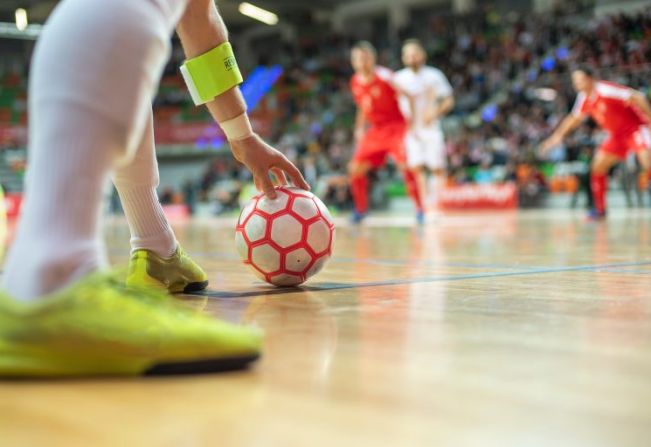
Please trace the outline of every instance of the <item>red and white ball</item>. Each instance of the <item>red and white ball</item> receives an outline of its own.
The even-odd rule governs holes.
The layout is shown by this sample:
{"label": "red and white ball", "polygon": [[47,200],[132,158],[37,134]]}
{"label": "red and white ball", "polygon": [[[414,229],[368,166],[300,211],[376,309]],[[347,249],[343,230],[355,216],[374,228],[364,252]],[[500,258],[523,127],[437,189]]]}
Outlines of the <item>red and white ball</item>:
{"label": "red and white ball", "polygon": [[250,266],[256,275],[267,282],[279,286],[295,286],[301,284],[321,270],[332,254],[334,239],[334,226],[332,218],[327,208],[320,199],[310,192],[292,187],[276,187],[277,198],[271,201],[262,194],[253,197],[241,212],[236,229],[236,247],[244,263]]}

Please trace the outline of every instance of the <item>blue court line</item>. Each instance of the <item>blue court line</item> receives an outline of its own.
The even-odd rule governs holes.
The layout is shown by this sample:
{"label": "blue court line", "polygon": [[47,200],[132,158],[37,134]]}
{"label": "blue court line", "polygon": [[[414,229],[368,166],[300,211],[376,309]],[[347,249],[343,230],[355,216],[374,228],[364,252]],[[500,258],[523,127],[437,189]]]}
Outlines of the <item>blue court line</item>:
{"label": "blue court line", "polygon": [[392,260],[372,258],[371,259],[347,258],[336,257],[331,260],[340,263],[352,263],[356,264],[361,263],[365,263],[377,265],[394,266],[420,266],[443,267],[447,267],[493,269],[517,269],[534,270],[544,268],[540,266],[530,266],[506,264],[498,264],[494,263],[484,264],[480,263],[476,264],[454,262],[442,263],[438,263],[404,260]]}
{"label": "blue court line", "polygon": [[570,272],[585,272],[615,268],[651,265],[651,261],[643,261],[639,262],[632,262],[608,264],[575,266],[552,268],[543,268],[534,270],[511,272],[484,273],[461,275],[438,276],[398,279],[353,283],[325,283],[293,288],[268,288],[242,292],[212,291],[205,291],[197,293],[198,295],[216,298],[243,298],[259,296],[321,291],[325,291],[368,288],[372,287],[395,286],[439,282],[446,282],[479,279],[535,275]]}
{"label": "blue court line", "polygon": [[629,268],[609,268],[604,270],[601,272],[622,274],[635,276],[640,275],[651,275],[651,270],[647,269],[648,270]]}

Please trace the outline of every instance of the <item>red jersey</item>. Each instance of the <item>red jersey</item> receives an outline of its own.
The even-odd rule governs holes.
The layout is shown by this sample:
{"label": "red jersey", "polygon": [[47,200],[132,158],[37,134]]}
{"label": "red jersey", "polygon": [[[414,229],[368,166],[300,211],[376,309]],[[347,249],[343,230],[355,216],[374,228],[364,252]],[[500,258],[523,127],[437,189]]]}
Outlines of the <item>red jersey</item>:
{"label": "red jersey", "polygon": [[582,93],[578,94],[572,113],[577,116],[591,116],[597,124],[610,133],[616,135],[626,134],[636,132],[640,126],[647,124],[646,120],[642,117],[630,100],[635,91],[623,85],[609,82],[600,81],[595,84],[593,92],[589,97]]}
{"label": "red jersey", "polygon": [[370,122],[372,126],[379,126],[392,123],[404,123],[405,120],[400,110],[398,99],[398,93],[392,85],[391,80],[394,74],[391,70],[383,67],[377,67],[375,71],[375,75],[371,81],[366,83],[356,74],[351,78],[350,85],[353,97],[355,102],[362,112],[366,120]]}

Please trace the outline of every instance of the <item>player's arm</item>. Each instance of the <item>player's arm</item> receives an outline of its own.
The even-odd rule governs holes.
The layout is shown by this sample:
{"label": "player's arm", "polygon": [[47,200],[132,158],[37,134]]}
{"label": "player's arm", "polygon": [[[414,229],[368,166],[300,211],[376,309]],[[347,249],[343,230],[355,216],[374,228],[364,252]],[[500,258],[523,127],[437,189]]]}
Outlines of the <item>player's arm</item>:
{"label": "player's arm", "polygon": [[[238,86],[234,86],[205,103],[214,118],[221,126],[227,136],[234,157],[243,164],[252,172],[256,186],[272,199],[276,195],[269,175],[271,171],[280,182],[286,183],[285,173],[287,173],[295,185],[308,190],[309,186],[305,181],[299,170],[281,153],[267,144],[256,134],[252,131],[247,114],[246,105]],[[227,29],[215,5],[214,0],[190,0],[185,12],[176,29],[188,60],[202,55],[229,41]]]}
{"label": "player's arm", "polygon": [[629,101],[633,105],[644,115],[647,120],[647,122],[651,123],[651,106],[646,98],[644,94],[638,91],[634,91]]}
{"label": "player's arm", "polygon": [[[435,72],[434,78],[430,80],[431,84],[427,91],[427,102],[428,106],[424,114],[425,125],[428,125],[444,117],[452,111],[455,105],[452,87],[443,73],[439,72]],[[434,93],[438,91],[438,95]]]}
{"label": "player's arm", "polygon": [[425,125],[429,125],[434,122],[435,122],[444,117],[451,112],[455,105],[454,97],[450,95],[437,100],[431,90],[428,90],[428,103],[430,106],[424,111],[424,119]]}
{"label": "player's arm", "polygon": [[561,144],[565,137],[578,127],[584,120],[584,116],[576,113],[571,113],[565,117],[555,131],[541,144],[540,148],[543,153],[560,144]]}
{"label": "player's arm", "polygon": [[453,109],[455,105],[455,101],[454,97],[450,95],[443,98],[439,103],[438,108],[438,112],[437,114],[439,118],[441,118],[449,114]]}
{"label": "player's arm", "polygon": [[391,85],[396,92],[399,96],[403,96],[407,101],[409,109],[409,126],[415,126],[415,121],[414,117],[416,117],[416,101],[415,97],[399,86],[394,77],[391,81]]}

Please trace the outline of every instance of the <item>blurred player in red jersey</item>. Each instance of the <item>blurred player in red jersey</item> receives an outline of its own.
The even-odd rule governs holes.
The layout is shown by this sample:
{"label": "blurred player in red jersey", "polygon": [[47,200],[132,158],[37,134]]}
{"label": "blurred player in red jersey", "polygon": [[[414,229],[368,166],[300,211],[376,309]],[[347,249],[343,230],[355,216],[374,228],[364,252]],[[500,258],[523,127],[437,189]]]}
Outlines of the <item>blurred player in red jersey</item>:
{"label": "blurred player in red jersey", "polygon": [[358,224],[365,216],[368,210],[368,172],[385,164],[387,156],[391,156],[404,177],[408,193],[415,203],[418,223],[423,223],[424,217],[423,208],[414,173],[406,168],[406,157],[404,145],[408,124],[400,110],[398,99],[399,93],[393,83],[394,74],[391,70],[376,65],[376,51],[369,42],[360,42],[354,46],[351,52],[351,62],[355,72],[350,82],[351,91],[358,109],[355,128],[356,151],[349,165],[351,189],[355,207],[353,221]]}
{"label": "blurred player in red jersey", "polygon": [[610,135],[600,147],[592,161],[591,172],[591,187],[594,200],[594,208],[588,216],[592,219],[601,219],[606,217],[606,208],[605,197],[607,189],[607,174],[611,167],[620,162],[631,152],[636,153],[642,169],[647,176],[651,168],[651,106],[642,93],[622,85],[604,81],[597,80],[591,70],[587,68],[573,70],[572,79],[574,87],[578,94],[573,110],[561,123],[552,135],[542,143],[541,150],[546,151],[560,144],[566,136],[576,128],[589,116]]}

